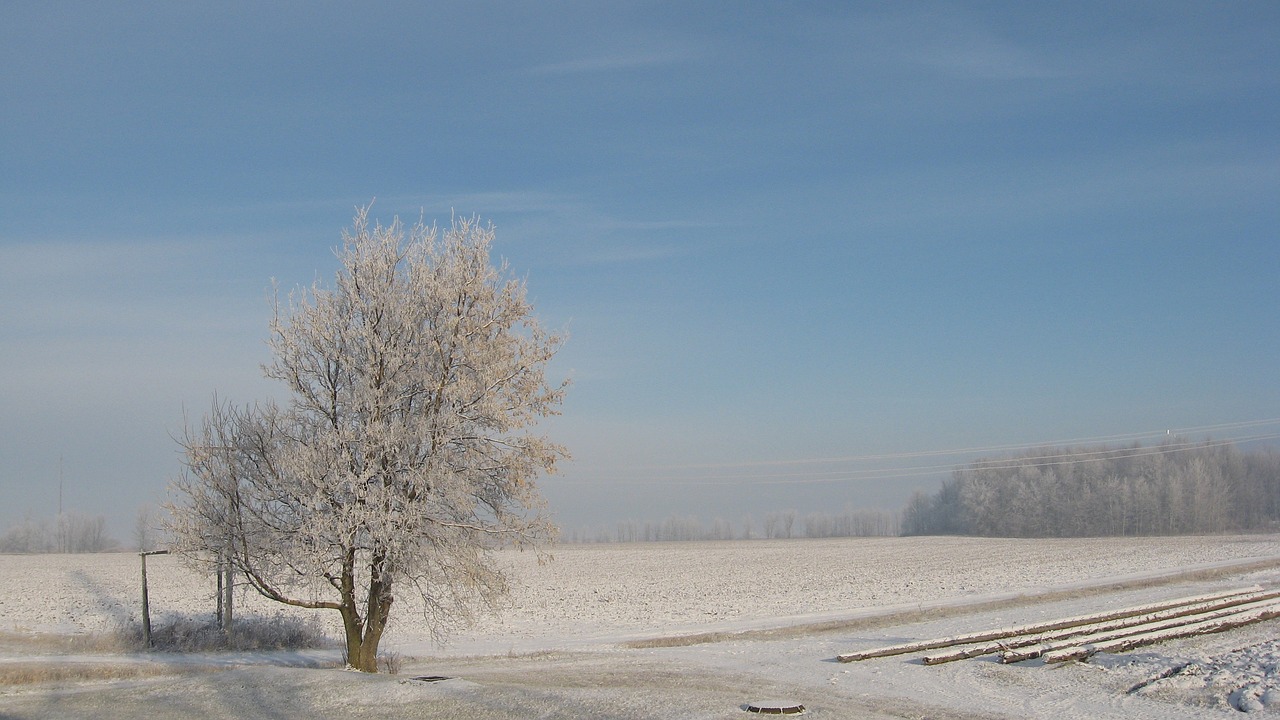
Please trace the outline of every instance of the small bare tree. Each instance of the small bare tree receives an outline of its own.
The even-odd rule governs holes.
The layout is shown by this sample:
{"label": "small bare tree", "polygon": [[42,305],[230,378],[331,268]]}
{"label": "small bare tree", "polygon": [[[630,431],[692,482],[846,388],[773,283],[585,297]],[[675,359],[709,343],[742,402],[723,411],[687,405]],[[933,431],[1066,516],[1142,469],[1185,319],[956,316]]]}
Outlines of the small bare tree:
{"label": "small bare tree", "polygon": [[765,515],[764,526],[765,538],[772,539],[778,537],[778,525],[781,517],[779,513],[775,511],[770,511]]}
{"label": "small bare tree", "polygon": [[134,539],[139,552],[147,552],[152,550],[153,520],[152,506],[148,504],[139,505],[135,520]]}
{"label": "small bare tree", "polygon": [[263,596],[294,606],[337,610],[345,626],[347,664],[365,672],[377,672],[377,650],[395,599],[410,591],[422,597],[436,632],[469,617],[476,602],[491,603],[506,591],[506,578],[489,554],[499,543],[533,544],[551,537],[554,527],[544,518],[534,480],[567,455],[564,449],[526,430],[540,418],[557,412],[567,384],[547,384],[544,370],[563,340],[543,330],[532,314],[523,284],[489,262],[493,229],[472,219],[457,220],[441,235],[420,223],[407,230],[399,221],[370,227],[366,208],[359,210],[338,254],[342,264],[333,290],[316,286],[296,294],[287,313],[278,306],[271,328],[274,360],[264,371],[289,389],[288,404],[263,403],[242,407],[216,403],[199,430],[188,430],[184,442],[187,471],[176,481],[171,530],[177,547],[194,556],[213,559],[230,544],[231,564]]}

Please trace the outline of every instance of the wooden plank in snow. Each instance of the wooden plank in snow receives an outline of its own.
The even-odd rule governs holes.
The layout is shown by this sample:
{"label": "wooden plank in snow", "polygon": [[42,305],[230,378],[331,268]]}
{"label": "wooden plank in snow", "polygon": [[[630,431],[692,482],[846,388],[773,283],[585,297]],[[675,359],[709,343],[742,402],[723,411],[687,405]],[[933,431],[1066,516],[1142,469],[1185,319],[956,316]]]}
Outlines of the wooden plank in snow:
{"label": "wooden plank in snow", "polygon": [[836,659],[841,662],[850,662],[989,641],[1054,630],[1144,614],[1210,600],[1240,595],[1259,590],[1258,585],[1246,589],[1225,591],[1186,598],[1079,616],[1042,623],[1032,624],[882,647],[870,650],[838,655]]}
{"label": "wooden plank in snow", "polygon": [[941,654],[924,656],[921,661],[928,666],[1002,652],[1010,659],[1003,662],[1014,662],[1039,656],[1035,654],[1017,657],[1016,649],[1038,645],[1044,645],[1052,641],[1141,626],[1182,617],[1193,616],[1251,603],[1280,598],[1280,590],[1251,592],[1118,619],[1069,627],[1062,629],[1007,638],[984,644],[980,644]]}
{"label": "wooden plank in snow", "polygon": [[1273,605],[1267,608],[1239,613],[1226,617],[1179,627],[1174,629],[1121,638],[1111,641],[1068,648],[1044,654],[1043,658],[1046,663],[1056,663],[1085,658],[1098,652],[1123,652],[1135,648],[1179,638],[1221,632],[1280,617],[1280,605]]}
{"label": "wooden plank in snow", "polygon": [[1039,644],[1020,650],[1012,649],[1004,652],[1001,657],[1001,663],[1019,662],[1043,656],[1064,648],[1112,641],[1121,638],[1158,632],[1205,622],[1278,605],[1275,594],[1269,592],[1270,597],[1259,598],[1255,601],[1188,615],[1184,615],[1125,627],[1106,629],[1091,633],[1074,636],[1069,639]]}

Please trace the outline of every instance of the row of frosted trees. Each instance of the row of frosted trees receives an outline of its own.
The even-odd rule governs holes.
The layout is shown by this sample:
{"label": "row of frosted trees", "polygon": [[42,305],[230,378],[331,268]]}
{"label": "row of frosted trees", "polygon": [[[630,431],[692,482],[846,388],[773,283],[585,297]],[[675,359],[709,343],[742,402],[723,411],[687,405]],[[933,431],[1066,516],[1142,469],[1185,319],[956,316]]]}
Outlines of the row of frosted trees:
{"label": "row of frosted trees", "polygon": [[595,527],[563,530],[561,540],[568,542],[656,542],[751,539],[766,539],[893,536],[899,535],[899,513],[895,511],[855,508],[849,506],[842,512],[812,512],[803,514],[793,509],[767,512],[762,519],[752,515],[745,515],[737,525],[719,516],[707,523],[695,516],[672,516],[662,521],[622,521],[613,526],[603,525]]}
{"label": "row of frosted trees", "polygon": [[0,553],[94,553],[114,549],[120,544],[107,534],[105,517],[101,515],[92,516],[72,511],[60,514],[52,519],[27,517],[6,530],[0,537]]}
{"label": "row of frosted trees", "polygon": [[1198,443],[1172,438],[1157,446],[1045,448],[1014,457],[979,460],[959,470],[935,493],[916,493],[904,510],[902,520],[903,535],[961,534],[982,536],[1041,537],[1167,535],[1268,529],[1280,524],[1280,452],[1270,448],[1246,453],[1229,443],[1210,441]]}

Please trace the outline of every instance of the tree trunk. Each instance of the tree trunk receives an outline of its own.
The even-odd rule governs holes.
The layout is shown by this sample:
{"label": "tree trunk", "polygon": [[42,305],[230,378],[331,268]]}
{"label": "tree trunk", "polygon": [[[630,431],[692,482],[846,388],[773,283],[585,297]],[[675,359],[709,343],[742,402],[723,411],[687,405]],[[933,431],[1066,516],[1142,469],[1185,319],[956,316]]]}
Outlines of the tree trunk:
{"label": "tree trunk", "polygon": [[368,590],[365,618],[360,617],[355,597],[354,568],[344,568],[341,584],[342,603],[339,610],[343,620],[346,639],[346,665],[362,672],[378,673],[378,650],[393,601],[391,580],[388,573],[379,573],[375,562]]}
{"label": "tree trunk", "polygon": [[364,633],[360,648],[358,669],[364,672],[378,672],[377,653],[393,601],[391,576],[384,568],[384,559],[380,556],[374,559],[369,588]]}
{"label": "tree trunk", "polygon": [[380,641],[386,625],[386,620],[392,600],[388,595],[380,599],[377,605],[370,608],[360,649],[360,663],[355,667],[364,672],[378,673],[377,657]]}
{"label": "tree trunk", "polygon": [[[348,548],[344,561],[339,589],[341,600],[339,610],[343,620],[346,643],[346,663],[349,667],[368,672],[361,664],[365,624],[358,612],[355,596],[355,551]],[[376,673],[376,666],[372,671]]]}
{"label": "tree trunk", "polygon": [[346,643],[346,655],[345,660],[348,667],[363,670],[360,665],[362,645],[362,623],[353,602],[349,602],[345,600],[340,610],[343,621]]}

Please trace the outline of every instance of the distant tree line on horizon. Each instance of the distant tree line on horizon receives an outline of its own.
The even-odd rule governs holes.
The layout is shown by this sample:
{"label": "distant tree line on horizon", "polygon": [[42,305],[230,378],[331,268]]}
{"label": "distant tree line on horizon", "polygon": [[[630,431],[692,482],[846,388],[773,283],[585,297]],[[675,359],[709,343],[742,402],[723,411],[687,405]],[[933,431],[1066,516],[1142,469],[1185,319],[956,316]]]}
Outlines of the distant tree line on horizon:
{"label": "distant tree line on horizon", "polygon": [[[959,469],[936,492],[917,492],[902,511],[847,507],[841,512],[800,512],[792,508],[742,517],[736,524],[720,516],[708,522],[693,515],[673,515],[661,521],[626,520],[612,524],[561,529],[562,543],[659,542],[920,535],[968,535],[998,537],[1055,537],[1172,535],[1280,529],[1280,451],[1272,447],[1246,452],[1224,441],[1191,442],[1173,437],[1158,445],[1044,447],[1018,455],[981,459]],[[72,511],[53,518],[25,518],[0,534],[0,553],[86,553],[119,550],[122,544],[107,534],[105,518]],[[136,540],[142,548],[149,544],[150,515],[140,511]]]}
{"label": "distant tree line on horizon", "polygon": [[105,516],[99,515],[93,516],[70,510],[51,519],[26,517],[0,535],[0,553],[93,553],[118,549],[120,543],[107,534]]}
{"label": "distant tree line on horizon", "polygon": [[960,469],[934,493],[919,492],[912,497],[901,515],[903,535],[966,535],[1004,537],[1052,537],[1174,535],[1274,529],[1280,524],[1280,454],[1273,447],[1245,453],[1229,442],[1215,441],[1196,443],[1172,437],[1159,445],[1095,446],[1038,449],[1016,456],[982,459]]}
{"label": "distant tree line on horizon", "polygon": [[877,509],[860,509],[847,506],[842,513],[817,512],[801,513],[793,509],[774,511],[765,514],[762,519],[747,514],[737,525],[719,516],[708,523],[696,516],[673,515],[661,521],[625,520],[612,525],[562,529],[560,541],[571,543],[650,542],[665,542],[805,538],[893,536],[900,535],[899,512]]}

